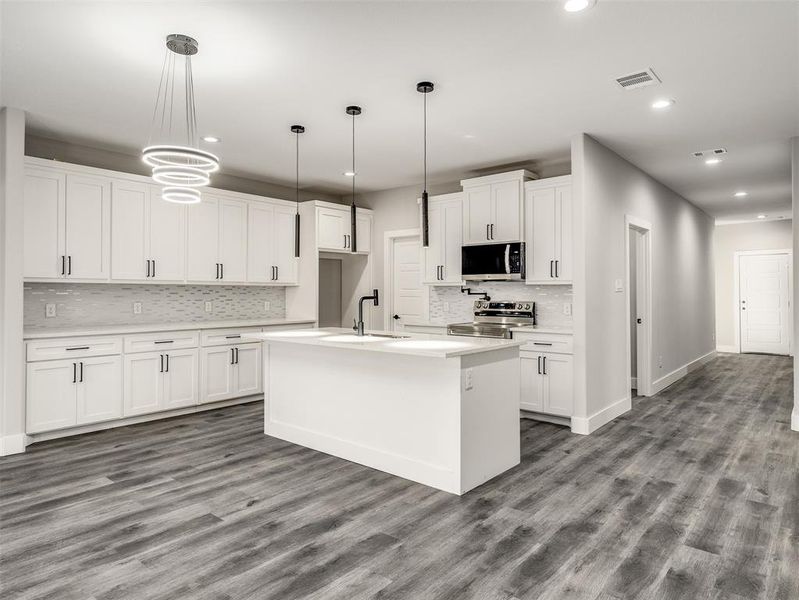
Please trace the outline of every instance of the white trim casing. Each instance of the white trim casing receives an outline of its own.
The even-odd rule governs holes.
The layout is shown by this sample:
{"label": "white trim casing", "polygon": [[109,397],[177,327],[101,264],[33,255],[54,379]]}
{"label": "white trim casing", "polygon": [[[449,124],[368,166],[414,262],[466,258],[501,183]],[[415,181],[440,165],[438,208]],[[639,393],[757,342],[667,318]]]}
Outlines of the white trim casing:
{"label": "white trim casing", "polygon": [[638,354],[637,391],[640,396],[649,396],[654,395],[652,379],[652,360],[653,350],[652,325],[653,315],[652,300],[653,296],[652,251],[652,227],[651,223],[631,215],[625,215],[625,271],[626,339],[626,366],[627,384],[626,389],[632,389],[632,372],[631,327],[630,320],[631,304],[630,273],[630,229],[634,228],[642,233],[645,259],[645,274],[644,278],[645,299],[643,303],[638,303],[638,313],[642,314],[643,322],[641,329],[645,351]]}
{"label": "white trim casing", "polygon": [[739,347],[732,345],[717,345],[716,352],[721,353],[739,353]]}

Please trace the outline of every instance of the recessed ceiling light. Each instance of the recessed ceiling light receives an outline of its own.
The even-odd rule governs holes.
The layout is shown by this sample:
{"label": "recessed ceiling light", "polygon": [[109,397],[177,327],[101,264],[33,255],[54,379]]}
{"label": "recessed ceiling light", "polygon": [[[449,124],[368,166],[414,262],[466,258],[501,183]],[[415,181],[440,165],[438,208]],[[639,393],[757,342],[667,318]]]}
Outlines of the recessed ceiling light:
{"label": "recessed ceiling light", "polygon": [[721,159],[717,158],[710,158],[705,160],[705,164],[711,166],[716,165],[722,162]]}
{"label": "recessed ceiling light", "polygon": [[345,176],[349,177],[353,177],[357,174],[355,172],[351,171],[347,171],[342,174]]}
{"label": "recessed ceiling light", "polygon": [[658,110],[663,110],[668,108],[675,104],[675,100],[671,99],[658,99],[652,103],[651,108]]}
{"label": "recessed ceiling light", "polygon": [[733,195],[736,197],[745,197],[749,194],[745,191],[738,191]]}
{"label": "recessed ceiling light", "polygon": [[205,136],[201,139],[206,142],[211,143],[217,143],[221,141],[221,139],[215,136],[212,136],[208,135],[210,136]]}
{"label": "recessed ceiling light", "polygon": [[759,214],[758,216],[757,214],[757,219],[758,219],[762,220],[767,218],[767,215],[763,214]]}
{"label": "recessed ceiling light", "polygon": [[596,0],[566,0],[563,4],[563,8],[568,12],[579,12],[589,8],[593,6],[596,2]]}

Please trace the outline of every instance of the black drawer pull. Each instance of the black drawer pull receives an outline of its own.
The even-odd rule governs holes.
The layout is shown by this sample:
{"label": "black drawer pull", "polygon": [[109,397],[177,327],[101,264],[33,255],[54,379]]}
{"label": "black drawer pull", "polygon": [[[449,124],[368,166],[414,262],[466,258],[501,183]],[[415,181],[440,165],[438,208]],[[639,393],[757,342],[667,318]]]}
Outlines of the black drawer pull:
{"label": "black drawer pull", "polygon": [[534,345],[541,346],[551,346],[554,344],[550,343],[538,342],[534,342]]}
{"label": "black drawer pull", "polygon": [[240,334],[237,334],[233,335],[225,335],[226,339],[240,339],[241,335]]}
{"label": "black drawer pull", "polygon": [[88,346],[82,346],[80,347],[67,347],[66,350],[69,351],[88,350],[91,348]]}
{"label": "black drawer pull", "polygon": [[154,341],[154,344],[165,344],[174,343],[174,340],[157,340],[159,341]]}

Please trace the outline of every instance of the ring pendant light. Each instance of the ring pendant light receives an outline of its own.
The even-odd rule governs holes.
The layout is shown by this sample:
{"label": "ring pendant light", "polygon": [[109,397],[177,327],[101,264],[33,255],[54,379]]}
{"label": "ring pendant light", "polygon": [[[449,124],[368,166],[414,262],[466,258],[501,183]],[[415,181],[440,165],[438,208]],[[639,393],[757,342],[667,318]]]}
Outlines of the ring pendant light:
{"label": "ring pendant light", "polygon": [[434,90],[434,83],[427,81],[417,83],[417,91],[423,94],[424,101],[423,104],[423,160],[424,182],[423,191],[421,201],[422,223],[422,247],[429,247],[429,201],[427,189],[427,94]]}
{"label": "ring pendant light", "polygon": [[[210,184],[210,174],[219,170],[219,160],[217,156],[200,148],[197,132],[197,119],[191,59],[199,51],[196,39],[180,34],[170,34],[166,39],[166,50],[154,108],[148,144],[142,151],[142,160],[152,168],[152,179],[163,187],[162,198],[171,202],[189,204],[200,202],[201,196],[199,189]],[[175,114],[176,97],[176,59],[179,55],[184,57],[183,91],[184,123],[178,124]],[[181,105],[179,97],[176,104]]]}
{"label": "ring pendant light", "polygon": [[305,127],[301,125],[291,125],[291,132],[295,134],[295,202],[296,206],[295,221],[295,257],[300,258],[300,225],[299,202],[299,135],[305,132]]}
{"label": "ring pendant light", "polygon": [[357,253],[357,228],[356,223],[357,215],[357,211],[355,203],[356,172],[355,149],[355,117],[361,114],[362,110],[361,107],[355,105],[346,107],[346,113],[352,117],[352,190],[351,213],[351,253]]}

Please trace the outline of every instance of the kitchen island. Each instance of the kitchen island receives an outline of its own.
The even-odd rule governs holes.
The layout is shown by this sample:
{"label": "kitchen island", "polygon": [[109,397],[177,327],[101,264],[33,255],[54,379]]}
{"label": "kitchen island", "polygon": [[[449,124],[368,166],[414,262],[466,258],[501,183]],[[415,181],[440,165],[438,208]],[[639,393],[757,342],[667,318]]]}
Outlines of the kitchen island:
{"label": "kitchen island", "polygon": [[419,334],[394,336],[377,332],[360,337],[345,329],[308,329],[250,334],[246,337],[264,341],[265,434],[368,466],[455,494],[462,494],[520,463],[519,407],[520,381],[519,348],[522,342]]}

